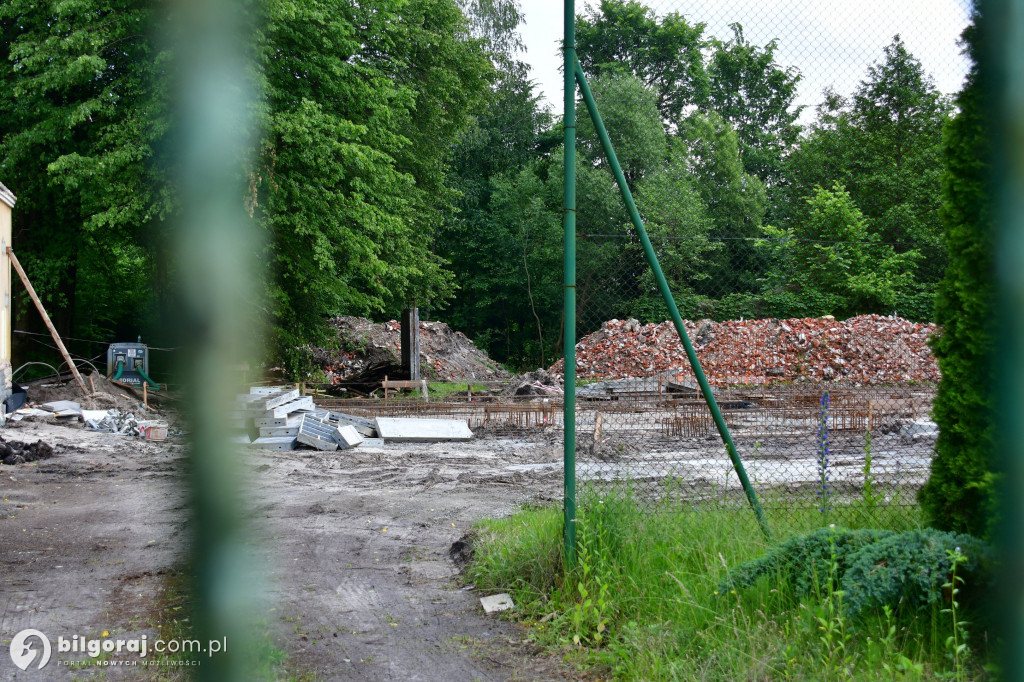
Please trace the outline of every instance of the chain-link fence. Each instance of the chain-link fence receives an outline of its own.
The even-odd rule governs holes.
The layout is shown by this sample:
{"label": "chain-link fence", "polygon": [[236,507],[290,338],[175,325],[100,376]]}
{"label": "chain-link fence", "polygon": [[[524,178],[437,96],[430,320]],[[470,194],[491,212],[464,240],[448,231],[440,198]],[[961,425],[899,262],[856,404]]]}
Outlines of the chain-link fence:
{"label": "chain-link fence", "polygon": [[[946,263],[940,215],[941,131],[967,68],[957,40],[969,20],[970,3],[955,0],[922,10],[916,3],[694,2],[676,0],[639,6],[613,2],[585,8],[576,24],[579,57],[670,286],[747,472],[770,515],[812,511],[848,523],[908,513],[927,475],[938,431],[930,413],[939,371],[926,341],[938,331],[931,323],[932,301]],[[625,210],[604,200],[612,179],[585,108],[579,107],[579,129],[577,318],[577,478],[580,489],[623,488],[640,500],[733,507],[747,502],[689,365]]]}

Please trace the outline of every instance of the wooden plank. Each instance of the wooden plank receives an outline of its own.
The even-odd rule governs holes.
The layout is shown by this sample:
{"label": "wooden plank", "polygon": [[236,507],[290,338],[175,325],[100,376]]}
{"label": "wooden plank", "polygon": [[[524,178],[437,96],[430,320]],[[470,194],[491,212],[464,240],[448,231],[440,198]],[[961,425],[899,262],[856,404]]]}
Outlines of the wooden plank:
{"label": "wooden plank", "polygon": [[85,396],[91,395],[47,313],[16,256],[12,248],[8,246],[6,251],[22,282],[39,312],[53,339]]}
{"label": "wooden plank", "polygon": [[387,442],[429,442],[452,441],[467,441],[472,439],[473,435],[466,420],[452,420],[417,418],[376,418],[375,423],[378,434]]}

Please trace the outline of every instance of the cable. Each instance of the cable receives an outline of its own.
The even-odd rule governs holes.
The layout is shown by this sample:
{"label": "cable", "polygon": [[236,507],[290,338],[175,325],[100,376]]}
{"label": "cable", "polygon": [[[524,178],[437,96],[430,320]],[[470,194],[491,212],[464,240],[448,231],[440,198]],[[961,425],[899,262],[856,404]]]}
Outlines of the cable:
{"label": "cable", "polygon": [[12,372],[12,382],[15,376],[23,369],[31,365],[41,365],[47,367],[53,371],[53,372],[59,383],[60,377],[58,370],[48,363],[36,361],[31,361],[25,363]]}
{"label": "cable", "polygon": [[[109,345],[108,342],[83,339],[72,337],[62,336],[62,340],[74,341],[97,344],[100,345]],[[11,332],[32,336],[36,336],[48,338],[52,338],[51,334],[46,334],[26,331],[24,330],[18,330],[16,329]]]}

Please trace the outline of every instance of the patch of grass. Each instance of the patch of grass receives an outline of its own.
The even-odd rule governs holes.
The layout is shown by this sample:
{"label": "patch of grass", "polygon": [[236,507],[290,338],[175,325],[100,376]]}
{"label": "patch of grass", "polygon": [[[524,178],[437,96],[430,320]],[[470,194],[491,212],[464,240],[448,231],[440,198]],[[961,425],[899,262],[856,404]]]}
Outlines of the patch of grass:
{"label": "patch of grass", "polygon": [[[562,563],[561,509],[528,509],[507,518],[482,522],[476,527],[475,556],[467,570],[469,578],[484,591],[510,591],[518,606],[512,616],[521,620],[537,643],[558,650],[598,675],[627,679],[733,680],[914,679],[984,679],[985,632],[968,617],[950,617],[940,604],[872,610],[855,619],[845,615],[845,596],[836,581],[840,558],[834,549],[807,593],[799,594],[783,574],[766,574],[742,590],[720,587],[730,570],[767,554],[776,544],[765,541],[749,509],[681,510],[677,508],[641,508],[627,495],[597,496],[583,495],[577,524],[578,566],[567,574]],[[901,532],[921,527],[917,508],[884,508],[885,515],[869,515],[862,504],[855,507],[836,502],[831,520],[848,519],[861,528],[880,528]],[[823,528],[822,514],[815,508],[769,515],[777,543]],[[955,622],[967,623],[956,633],[957,645],[965,634],[977,654],[953,661],[945,644]]]}
{"label": "patch of grass", "polygon": [[443,399],[454,394],[465,392],[471,388],[474,393],[487,390],[487,385],[480,383],[452,382],[437,382],[428,384],[428,394],[431,399]]}

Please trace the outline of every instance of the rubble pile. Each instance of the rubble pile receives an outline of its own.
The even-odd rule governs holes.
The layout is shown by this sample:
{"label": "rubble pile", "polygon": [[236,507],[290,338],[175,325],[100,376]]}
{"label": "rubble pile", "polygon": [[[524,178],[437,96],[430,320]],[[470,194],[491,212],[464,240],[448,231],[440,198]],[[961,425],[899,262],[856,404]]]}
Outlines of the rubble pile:
{"label": "rubble pile", "polygon": [[0,462],[6,465],[13,465],[45,459],[53,456],[53,448],[48,444],[40,440],[32,444],[28,444],[17,441],[6,441],[0,438]]}
{"label": "rubble pile", "polygon": [[130,435],[143,438],[146,424],[140,422],[133,413],[126,413],[115,409],[108,411],[107,415],[98,420],[86,420],[86,426],[93,430],[121,435]]}
{"label": "rubble pile", "polygon": [[[753,385],[793,381],[834,381],[867,385],[912,382],[939,382],[939,369],[927,341],[940,330],[932,323],[916,323],[897,317],[866,315],[838,321],[833,318],[764,319],[717,322],[706,320],[684,322],[710,384],[742,384]],[[682,345],[671,322],[642,324],[635,320],[611,320],[576,344],[578,378],[609,378],[642,377],[677,369],[682,380],[693,376]],[[560,360],[550,371],[561,374],[564,366]]]}
{"label": "rubble pile", "polygon": [[502,397],[539,395],[550,396],[563,394],[562,377],[540,368],[536,370],[512,377],[509,383],[501,392]]}
{"label": "rubble pile", "polygon": [[[393,376],[401,365],[400,348],[400,324],[396,321],[375,323],[365,318],[341,316],[329,321],[336,331],[340,349],[313,348],[314,361],[323,369],[330,383],[339,384],[365,375],[376,368],[384,372],[391,368]],[[495,363],[464,334],[453,330],[444,322],[420,322],[420,355],[421,371],[424,378],[439,381],[494,381],[508,378],[508,373]]]}

